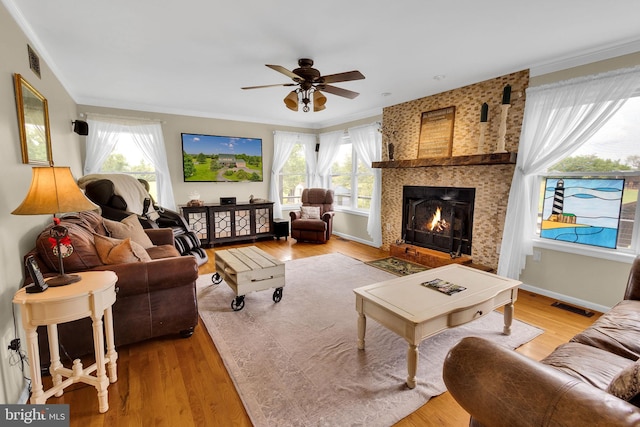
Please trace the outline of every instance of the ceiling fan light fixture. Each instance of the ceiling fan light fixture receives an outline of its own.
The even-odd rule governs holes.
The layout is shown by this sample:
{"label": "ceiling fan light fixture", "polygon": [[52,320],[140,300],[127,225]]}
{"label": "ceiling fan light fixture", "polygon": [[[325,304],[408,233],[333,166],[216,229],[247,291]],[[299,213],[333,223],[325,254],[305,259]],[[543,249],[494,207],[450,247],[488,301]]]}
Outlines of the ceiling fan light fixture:
{"label": "ceiling fan light fixture", "polygon": [[325,105],[327,100],[326,96],[323,94],[318,90],[316,90],[313,94],[313,106],[314,112],[321,111],[325,109]]}
{"label": "ceiling fan light fixture", "polygon": [[293,111],[298,111],[298,95],[296,91],[294,90],[289,93],[283,100],[288,109],[292,110]]}

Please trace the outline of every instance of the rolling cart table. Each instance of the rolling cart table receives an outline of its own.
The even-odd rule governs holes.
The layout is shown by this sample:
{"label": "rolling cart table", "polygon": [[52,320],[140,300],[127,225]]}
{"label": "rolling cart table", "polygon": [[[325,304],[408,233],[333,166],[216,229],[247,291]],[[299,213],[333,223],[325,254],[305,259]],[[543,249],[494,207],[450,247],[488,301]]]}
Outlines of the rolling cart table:
{"label": "rolling cart table", "polygon": [[215,258],[216,273],[212,276],[213,284],[219,284],[223,278],[236,294],[236,298],[232,301],[231,306],[234,311],[240,311],[244,306],[244,296],[251,292],[275,288],[272,300],[276,303],[281,300],[285,281],[285,267],[283,263],[255,246],[215,251]]}

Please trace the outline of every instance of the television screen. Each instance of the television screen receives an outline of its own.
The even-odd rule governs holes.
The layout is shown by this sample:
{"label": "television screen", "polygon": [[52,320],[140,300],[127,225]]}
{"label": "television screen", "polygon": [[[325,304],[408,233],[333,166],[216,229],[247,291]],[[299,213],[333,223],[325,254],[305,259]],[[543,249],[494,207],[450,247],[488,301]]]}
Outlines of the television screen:
{"label": "television screen", "polygon": [[181,133],[183,157],[183,176],[185,182],[263,182],[262,157],[262,140],[258,138],[250,138]]}

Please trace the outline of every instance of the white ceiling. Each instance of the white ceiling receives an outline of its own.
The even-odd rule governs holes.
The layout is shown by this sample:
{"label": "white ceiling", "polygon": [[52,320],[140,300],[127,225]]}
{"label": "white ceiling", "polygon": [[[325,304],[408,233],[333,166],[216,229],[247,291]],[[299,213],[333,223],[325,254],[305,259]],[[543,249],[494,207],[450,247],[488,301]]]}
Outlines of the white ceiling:
{"label": "white ceiling", "polygon": [[[381,114],[382,108],[531,67],[534,74],[640,50],[639,0],[519,0],[399,0],[393,1],[351,0],[327,0],[320,2],[280,0],[189,0],[166,2],[154,0],[54,0],[2,0],[38,51],[78,104],[317,128]],[[287,83],[291,80],[264,65],[275,64],[293,70],[301,57],[312,58],[323,75],[358,69],[367,79],[334,84],[361,94],[352,100],[328,94],[325,111],[304,113],[288,111],[282,100],[292,88],[280,87],[241,91],[242,86]]]}

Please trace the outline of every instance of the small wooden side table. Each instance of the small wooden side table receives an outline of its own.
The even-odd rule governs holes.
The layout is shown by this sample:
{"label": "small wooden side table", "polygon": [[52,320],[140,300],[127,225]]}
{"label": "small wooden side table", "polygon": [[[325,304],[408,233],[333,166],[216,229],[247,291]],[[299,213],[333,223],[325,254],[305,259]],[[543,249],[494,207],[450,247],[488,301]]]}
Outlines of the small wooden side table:
{"label": "small wooden side table", "polygon": [[[76,382],[82,382],[94,386],[98,393],[99,412],[103,413],[109,410],[107,384],[117,382],[117,354],[114,343],[112,306],[116,299],[116,275],[112,270],[76,273],[82,277],[80,281],[66,286],[50,287],[42,293],[27,294],[24,287],[16,292],[12,302],[21,306],[22,321],[26,334],[32,381],[32,393],[30,401],[33,404],[45,404],[47,399],[53,395],[57,397],[62,396],[64,388]],[[57,324],[91,316],[93,323],[93,331],[95,358],[95,363],[85,368],[79,359],[74,360],[72,369],[65,368],[60,361]],[[37,326],[47,325],[51,360],[50,371],[54,386],[44,392],[41,375]],[[105,337],[103,330],[103,315],[107,347],[106,356],[104,351]],[[108,364],[108,378],[107,373],[106,364]]]}

